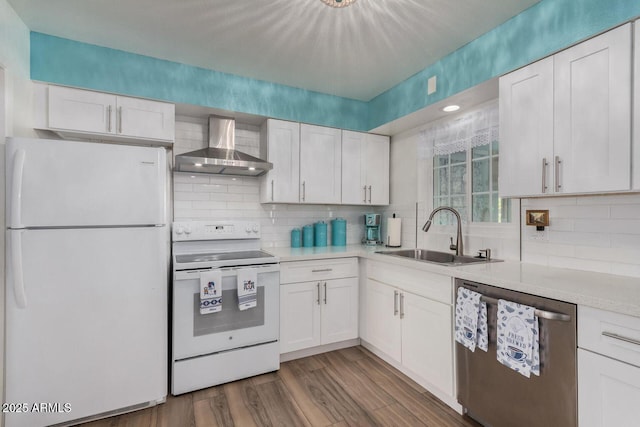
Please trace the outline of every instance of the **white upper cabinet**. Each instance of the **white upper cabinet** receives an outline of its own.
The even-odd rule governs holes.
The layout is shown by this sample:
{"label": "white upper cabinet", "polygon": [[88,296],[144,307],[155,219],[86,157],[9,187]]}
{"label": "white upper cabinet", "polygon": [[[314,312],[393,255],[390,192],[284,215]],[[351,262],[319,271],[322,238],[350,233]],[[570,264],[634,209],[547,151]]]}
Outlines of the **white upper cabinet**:
{"label": "white upper cabinet", "polygon": [[301,124],[300,137],[300,201],[304,203],[341,204],[341,129]]}
{"label": "white upper cabinet", "polygon": [[575,193],[630,190],[631,164],[630,160],[631,150],[631,23],[556,54],[554,58],[554,149],[555,191],[562,193]]}
{"label": "white upper cabinet", "polygon": [[389,138],[386,136],[342,130],[342,203],[358,205],[389,205]]}
{"label": "white upper cabinet", "polygon": [[499,190],[502,197],[525,195],[540,195],[550,191],[549,187],[551,180],[549,165],[553,158],[553,58],[550,57],[515,71],[501,78],[499,82],[500,150],[500,159]]}
{"label": "white upper cabinet", "polygon": [[631,178],[631,45],[631,24],[627,24],[502,77],[500,81],[500,195],[504,197],[611,192],[630,190]]}
{"label": "white upper cabinet", "polygon": [[261,179],[261,203],[299,203],[300,157],[300,123],[269,119],[262,125],[261,140],[261,157],[273,163],[273,168]]}
{"label": "white upper cabinet", "polygon": [[36,85],[36,116],[37,128],[52,130],[62,136],[98,139],[129,141],[134,142],[140,140],[172,143],[175,138],[175,108],[173,104],[142,99],[58,86]]}

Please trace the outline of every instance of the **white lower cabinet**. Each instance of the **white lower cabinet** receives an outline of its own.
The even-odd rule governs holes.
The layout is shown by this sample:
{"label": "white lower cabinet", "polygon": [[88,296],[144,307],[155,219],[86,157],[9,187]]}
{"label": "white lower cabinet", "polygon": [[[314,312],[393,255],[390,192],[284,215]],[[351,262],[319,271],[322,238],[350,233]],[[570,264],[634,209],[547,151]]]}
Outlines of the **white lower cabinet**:
{"label": "white lower cabinet", "polygon": [[357,258],[345,258],[328,260],[287,262],[281,264],[280,305],[281,309],[280,324],[280,344],[281,354],[357,338],[358,334],[358,269]]}
{"label": "white lower cabinet", "polygon": [[640,368],[582,349],[578,349],[578,368],[579,423],[580,427],[610,427],[637,426],[638,420],[637,412],[640,401]]}
{"label": "white lower cabinet", "polygon": [[450,402],[455,401],[453,394],[453,347],[452,324],[452,286],[451,277],[368,260],[365,296],[365,324],[362,339],[371,346],[388,358],[394,361],[411,376],[439,397]]}
{"label": "white lower cabinet", "polygon": [[578,306],[578,407],[580,427],[638,426],[637,408],[640,401],[640,318],[605,311],[587,307]]}

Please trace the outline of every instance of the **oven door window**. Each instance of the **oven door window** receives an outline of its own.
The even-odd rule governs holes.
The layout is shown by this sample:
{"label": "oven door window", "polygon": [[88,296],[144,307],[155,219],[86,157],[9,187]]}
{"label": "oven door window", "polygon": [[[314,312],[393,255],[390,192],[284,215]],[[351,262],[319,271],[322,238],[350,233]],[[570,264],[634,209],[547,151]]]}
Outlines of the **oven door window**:
{"label": "oven door window", "polygon": [[199,336],[237,330],[264,325],[265,321],[265,294],[264,287],[258,287],[257,292],[257,306],[243,311],[239,310],[238,303],[238,297],[236,289],[225,290],[224,285],[225,279],[223,279],[222,306],[222,310],[216,313],[200,314],[200,293],[193,293],[193,336]]}
{"label": "oven door window", "polygon": [[277,266],[258,268],[257,293],[257,306],[243,311],[238,309],[236,270],[223,270],[222,293],[223,299],[221,312],[200,314],[199,305],[200,272],[175,272],[173,287],[172,329],[172,359],[177,360],[214,353],[240,347],[254,345],[278,340],[279,332],[279,272]]}

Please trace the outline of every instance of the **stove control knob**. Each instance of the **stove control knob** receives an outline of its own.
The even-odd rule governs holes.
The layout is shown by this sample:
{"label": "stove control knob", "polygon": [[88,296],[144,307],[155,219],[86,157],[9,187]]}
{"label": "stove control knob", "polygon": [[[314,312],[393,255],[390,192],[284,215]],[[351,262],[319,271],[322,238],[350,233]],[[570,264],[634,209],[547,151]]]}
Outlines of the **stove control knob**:
{"label": "stove control knob", "polygon": [[253,224],[252,229],[252,230],[254,233],[258,233],[259,229],[258,224]]}
{"label": "stove control knob", "polygon": [[179,235],[183,234],[184,231],[183,227],[179,226],[177,227],[176,228],[175,232],[178,236]]}
{"label": "stove control knob", "polygon": [[247,225],[245,230],[247,234],[248,233],[251,233],[252,229],[250,225]]}
{"label": "stove control knob", "polygon": [[191,228],[189,227],[185,227],[184,232],[187,235],[191,234]]}

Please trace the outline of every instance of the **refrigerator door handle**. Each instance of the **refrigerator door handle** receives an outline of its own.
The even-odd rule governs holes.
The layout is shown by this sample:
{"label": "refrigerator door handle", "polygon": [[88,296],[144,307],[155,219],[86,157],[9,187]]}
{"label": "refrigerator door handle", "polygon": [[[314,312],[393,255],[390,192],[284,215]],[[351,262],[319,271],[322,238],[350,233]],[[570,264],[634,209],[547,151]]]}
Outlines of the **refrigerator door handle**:
{"label": "refrigerator door handle", "polygon": [[22,259],[22,236],[23,230],[10,230],[11,258],[11,265],[13,284],[13,288],[17,307],[22,309],[26,307],[27,303],[26,298],[26,294],[24,284],[23,268]]}
{"label": "refrigerator door handle", "polygon": [[15,154],[13,160],[13,165],[11,191],[11,217],[9,223],[12,228],[22,228],[21,214],[22,198],[23,175],[26,152],[24,149],[18,149]]}

